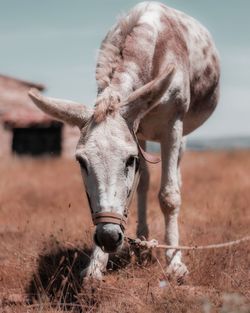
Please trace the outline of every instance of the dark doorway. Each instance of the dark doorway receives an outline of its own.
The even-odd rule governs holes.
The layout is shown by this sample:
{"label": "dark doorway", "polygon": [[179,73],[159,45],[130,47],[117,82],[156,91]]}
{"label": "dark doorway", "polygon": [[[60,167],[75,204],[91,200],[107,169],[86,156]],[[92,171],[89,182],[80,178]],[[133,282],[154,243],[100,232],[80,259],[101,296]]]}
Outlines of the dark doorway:
{"label": "dark doorway", "polygon": [[38,156],[48,154],[52,156],[60,156],[62,149],[62,123],[55,123],[48,126],[41,126],[43,125],[36,126],[32,126],[25,128],[13,128],[12,152],[21,155],[27,155]]}

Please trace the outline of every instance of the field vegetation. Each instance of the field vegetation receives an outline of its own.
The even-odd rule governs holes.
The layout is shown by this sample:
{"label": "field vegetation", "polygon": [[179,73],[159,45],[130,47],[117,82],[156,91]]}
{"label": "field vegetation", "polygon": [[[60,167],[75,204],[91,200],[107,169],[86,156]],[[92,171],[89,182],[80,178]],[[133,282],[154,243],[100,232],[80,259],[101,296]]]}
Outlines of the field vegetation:
{"label": "field vegetation", "polygon": [[[125,249],[120,256],[112,255],[109,264],[109,269],[102,282],[83,283],[79,274],[88,262],[91,250],[93,227],[82,184],[78,166],[73,160],[44,158],[40,159],[20,158],[1,158],[0,167],[0,312],[72,312],[167,312],[240,313],[250,312],[250,243],[246,242],[234,247],[212,250],[183,252],[183,257],[190,271],[190,275],[183,285],[177,285],[172,281],[168,281],[164,271],[165,267],[163,250],[153,251],[153,258],[140,264],[138,258]],[[250,152],[244,151],[233,152],[187,152],[182,162],[183,182],[182,194],[183,196],[182,207],[179,220],[181,244],[190,245],[202,245],[233,240],[250,234]],[[150,167],[151,177],[151,186],[148,198],[148,217],[151,237],[163,242],[164,232],[164,222],[158,203],[157,197],[159,186],[160,166],[154,164]],[[134,238],[136,226],[136,200],[134,200],[130,213],[127,234]]]}

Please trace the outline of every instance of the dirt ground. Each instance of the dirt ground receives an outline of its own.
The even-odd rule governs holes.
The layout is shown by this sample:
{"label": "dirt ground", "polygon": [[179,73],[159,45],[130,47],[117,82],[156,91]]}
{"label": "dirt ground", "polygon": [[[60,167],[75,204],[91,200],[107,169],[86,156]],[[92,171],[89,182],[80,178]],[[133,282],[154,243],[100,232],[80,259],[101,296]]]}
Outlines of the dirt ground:
{"label": "dirt ground", "polygon": [[[138,259],[124,251],[120,257],[113,255],[109,263],[109,270],[103,282],[84,285],[79,274],[88,262],[91,249],[91,240],[93,229],[78,166],[72,159],[35,159],[2,158],[0,164],[0,312],[60,312],[64,310],[80,312],[175,312],[233,313],[250,312],[250,243],[246,242],[234,247],[212,250],[183,252],[183,257],[190,271],[188,280],[181,286],[167,280],[164,271],[165,267],[163,251],[154,251],[154,261],[142,265],[138,264]],[[233,240],[250,234],[250,150],[236,152],[187,152],[182,162],[183,182],[182,194],[183,200],[179,221],[181,244],[190,245],[202,245]],[[150,229],[150,238],[155,238],[163,243],[164,223],[157,199],[159,184],[160,166],[153,164],[150,168],[151,176],[151,185],[148,201],[148,217]],[[134,200],[130,213],[127,234],[133,237],[136,229],[136,213]]]}

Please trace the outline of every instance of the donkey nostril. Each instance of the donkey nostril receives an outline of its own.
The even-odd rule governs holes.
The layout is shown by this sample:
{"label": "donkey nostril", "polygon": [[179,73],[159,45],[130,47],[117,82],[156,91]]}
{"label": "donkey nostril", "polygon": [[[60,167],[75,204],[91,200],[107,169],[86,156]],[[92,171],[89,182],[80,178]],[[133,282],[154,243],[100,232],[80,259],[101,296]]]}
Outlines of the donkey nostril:
{"label": "donkey nostril", "polygon": [[121,231],[118,235],[118,237],[117,244],[121,242],[122,240],[122,234]]}
{"label": "donkey nostril", "polygon": [[94,235],[94,241],[96,244],[96,245],[100,246],[99,242],[98,241],[98,237],[96,233]]}

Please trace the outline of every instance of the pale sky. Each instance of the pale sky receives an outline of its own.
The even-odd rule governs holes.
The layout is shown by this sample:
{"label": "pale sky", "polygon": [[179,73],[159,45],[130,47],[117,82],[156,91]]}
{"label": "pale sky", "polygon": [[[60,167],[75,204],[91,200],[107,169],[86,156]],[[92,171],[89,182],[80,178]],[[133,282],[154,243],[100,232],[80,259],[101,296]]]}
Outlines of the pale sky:
{"label": "pale sky", "polygon": [[[47,88],[47,95],[80,101],[89,105],[93,105],[96,93],[96,88],[94,75],[97,52],[101,42],[106,33],[115,21],[118,15],[127,11],[141,1],[125,0],[93,0],[89,1],[81,0],[45,0],[41,1],[31,0],[0,0],[0,73],[15,76],[20,78],[46,84]],[[250,136],[250,17],[250,0],[162,0],[165,4],[188,13],[201,22],[209,29],[214,38],[221,57],[222,71],[221,97],[218,108],[208,122],[191,135],[194,138],[236,136]]]}

